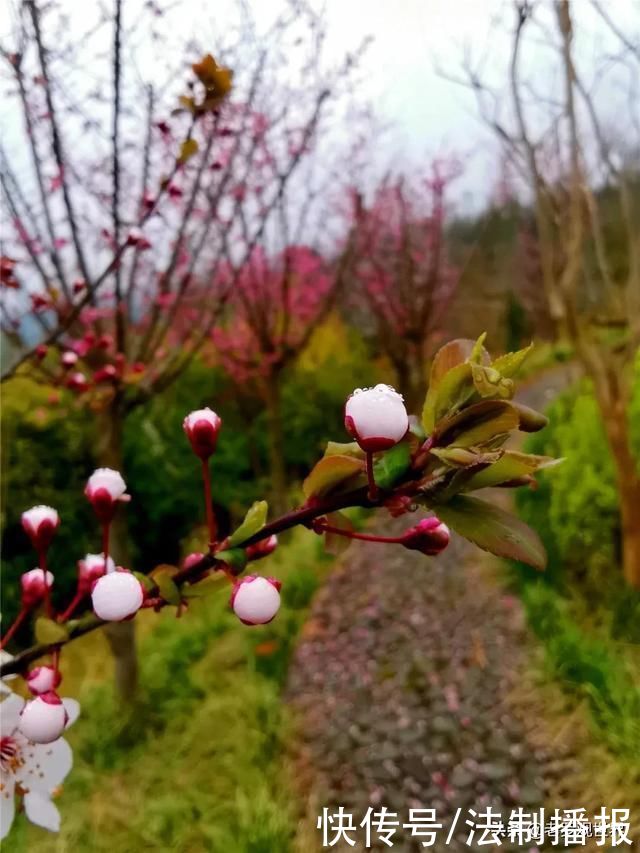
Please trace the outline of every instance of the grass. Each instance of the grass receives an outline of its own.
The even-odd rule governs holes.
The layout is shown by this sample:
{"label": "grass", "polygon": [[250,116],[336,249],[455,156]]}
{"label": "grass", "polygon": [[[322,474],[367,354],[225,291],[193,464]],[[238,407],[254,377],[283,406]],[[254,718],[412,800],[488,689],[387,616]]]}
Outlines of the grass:
{"label": "grass", "polygon": [[63,695],[76,695],[82,703],[82,717],[68,734],[76,760],[58,804],[62,814],[62,830],[56,837],[29,825],[23,815],[17,819],[6,846],[16,853],[36,849],[41,853],[77,851],[132,853],[142,850],[210,851],[230,853],[286,853],[291,847],[297,816],[295,788],[284,761],[289,724],[280,694],[290,655],[310,599],[329,563],[319,539],[300,529],[259,568],[264,574],[274,574],[283,580],[283,607],[272,625],[249,629],[238,622],[228,609],[228,587],[217,579],[210,582],[207,596],[196,600],[187,615],[177,621],[169,610],[158,616],[146,613],[141,621],[141,692],[136,707],[129,712],[114,700],[110,680],[106,678],[104,638],[95,636],[67,657]]}
{"label": "grass", "polygon": [[567,690],[586,702],[595,734],[622,762],[630,758],[637,765],[637,757],[640,753],[640,673],[632,643],[628,648],[604,629],[599,630],[579,620],[569,601],[542,583],[525,585],[523,592],[523,600],[530,625],[543,642],[546,667],[550,673]]}

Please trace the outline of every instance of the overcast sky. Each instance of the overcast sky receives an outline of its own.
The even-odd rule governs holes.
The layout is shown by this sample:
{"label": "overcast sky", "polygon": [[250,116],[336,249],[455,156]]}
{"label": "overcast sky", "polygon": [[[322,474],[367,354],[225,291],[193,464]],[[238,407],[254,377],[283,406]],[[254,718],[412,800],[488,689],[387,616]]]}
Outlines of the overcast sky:
{"label": "overcast sky", "polygon": [[[395,164],[424,162],[430,155],[454,151],[464,160],[465,170],[456,192],[458,207],[477,209],[492,192],[499,178],[499,159],[495,142],[478,118],[474,97],[470,92],[442,77],[437,68],[453,73],[459,72],[465,49],[476,59],[484,58],[484,71],[501,87],[507,84],[506,67],[514,21],[513,0],[317,0],[326,10],[328,25],[327,52],[337,62],[368,35],[374,37],[363,63],[361,97],[371,101],[382,119],[395,128],[385,134],[379,160]],[[595,71],[594,56],[617,50],[620,45],[594,9],[593,0],[572,0],[576,32],[576,55],[587,82]],[[558,93],[559,85],[552,68],[553,18],[551,0],[537,0],[537,16],[549,26],[534,33],[522,60],[539,94],[548,97]],[[202,32],[221,28],[236,0],[178,0],[163,25]],[[640,0],[598,0],[627,37],[638,42],[640,26]],[[623,94],[606,78],[600,85],[600,97],[609,111],[609,123],[621,136],[627,133],[629,105],[627,85]],[[57,7],[70,10],[70,25],[82,32],[99,7],[110,8],[109,0],[99,5],[96,0],[59,0]],[[245,0],[258,19],[271,20],[282,8],[283,0]],[[0,20],[2,33],[8,32],[7,11]],[[143,0],[125,0],[125,8],[137,3]],[[640,83],[636,108],[640,102]]]}
{"label": "overcast sky", "polygon": [[[483,202],[498,177],[499,162],[493,138],[478,119],[474,96],[466,89],[442,77],[437,68],[458,74],[465,51],[484,62],[485,72],[502,88],[507,82],[506,68],[515,18],[512,0],[326,0],[331,47],[338,54],[353,45],[366,31],[375,37],[366,60],[366,89],[381,113],[398,127],[388,140],[390,154],[396,150],[419,162],[425,155],[453,149],[465,160],[465,173],[458,184],[459,199],[474,207]],[[619,44],[597,13],[590,0],[572,0],[576,34],[576,54],[587,81],[595,71],[595,57],[619,50]],[[551,96],[559,85],[551,69],[551,39],[538,30],[523,59],[538,92]],[[601,0],[604,9],[620,28],[640,48],[640,2],[636,0]],[[620,133],[626,132],[629,105],[626,86],[620,85],[620,92],[613,81],[605,79],[601,84],[600,101],[612,125],[619,121]],[[540,21],[549,25],[547,33],[552,35],[554,21],[550,2],[538,2]],[[640,109],[640,87],[634,109]]]}

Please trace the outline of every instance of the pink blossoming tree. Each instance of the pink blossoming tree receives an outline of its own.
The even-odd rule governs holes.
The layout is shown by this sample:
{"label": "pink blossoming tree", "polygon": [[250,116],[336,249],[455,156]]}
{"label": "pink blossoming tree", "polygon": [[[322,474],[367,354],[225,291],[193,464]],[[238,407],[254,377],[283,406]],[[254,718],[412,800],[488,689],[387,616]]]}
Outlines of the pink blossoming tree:
{"label": "pink blossoming tree", "polygon": [[[115,0],[110,11],[97,12],[95,25],[82,40],[73,37],[64,6],[27,0],[22,4],[12,44],[2,45],[12,120],[20,132],[0,146],[0,180],[11,223],[2,260],[2,331],[14,346],[3,379],[19,374],[73,392],[96,417],[95,465],[122,468],[123,422],[132,410],[173,383],[207,344],[246,263],[258,257],[275,219],[281,218],[286,188],[304,168],[320,137],[330,136],[338,105],[350,89],[357,53],[338,66],[327,66],[321,54],[322,23],[305,3],[289,3],[278,17],[260,30],[242,5],[215,45],[220,65],[196,38],[176,46],[171,11],[146,3],[140,21],[133,21],[127,3]],[[136,668],[132,622],[110,628],[121,691],[130,696],[136,686]],[[128,563],[128,533],[124,514],[119,514],[111,537],[115,560]],[[151,32],[158,58],[141,69],[129,57],[145,61],[138,39],[141,31]],[[24,334],[35,325],[39,330],[36,344]],[[280,72],[287,63],[287,84]],[[90,64],[93,75],[81,73]]]}
{"label": "pink blossoming tree", "polygon": [[454,296],[459,273],[448,259],[445,234],[446,192],[460,170],[458,163],[435,160],[422,180],[388,177],[378,186],[369,205],[357,193],[355,197],[355,256],[354,273],[360,294],[374,319],[379,344],[395,368],[400,389],[411,407],[423,396],[426,385],[426,367],[438,341],[443,335],[443,321]]}
{"label": "pink blossoming tree", "polygon": [[227,269],[218,283],[223,289],[227,286],[224,277],[235,277],[236,285],[226,305],[226,321],[212,329],[212,338],[222,363],[240,388],[250,388],[263,403],[267,416],[270,479],[274,506],[283,508],[286,490],[286,474],[284,464],[284,443],[280,396],[281,373],[305,347],[314,329],[330,309],[342,276],[344,261],[331,267],[309,246],[288,246],[270,259],[261,248],[255,250],[246,262],[237,272]]}

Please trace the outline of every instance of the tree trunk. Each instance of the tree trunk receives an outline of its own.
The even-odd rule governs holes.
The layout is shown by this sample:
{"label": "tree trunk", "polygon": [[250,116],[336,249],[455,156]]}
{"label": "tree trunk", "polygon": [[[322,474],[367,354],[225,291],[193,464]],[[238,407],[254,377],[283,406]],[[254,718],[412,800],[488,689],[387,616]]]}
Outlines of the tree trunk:
{"label": "tree trunk", "polygon": [[[114,660],[115,687],[120,697],[127,702],[131,702],[135,696],[138,680],[138,665],[135,638],[135,620],[124,622],[115,622],[107,625],[104,629]],[[96,449],[96,463],[102,467],[108,467],[123,472],[123,423],[124,417],[119,399],[116,397],[102,414],[98,422],[98,433]],[[125,506],[120,506],[117,511],[110,532],[110,553],[117,565],[130,568],[128,526]]]}
{"label": "tree trunk", "polygon": [[407,390],[405,394],[405,402],[409,414],[417,415],[420,419],[426,393],[425,363],[421,355],[411,360],[409,367]]}
{"label": "tree trunk", "polygon": [[279,515],[285,511],[287,490],[284,454],[284,445],[279,378],[277,373],[265,378],[263,389],[267,418],[268,453],[271,501],[274,514]]}
{"label": "tree trunk", "polygon": [[621,401],[615,401],[613,405],[600,405],[616,471],[620,508],[622,535],[623,574],[627,583],[636,589],[640,589],[640,476],[637,463],[630,446],[626,405]]}

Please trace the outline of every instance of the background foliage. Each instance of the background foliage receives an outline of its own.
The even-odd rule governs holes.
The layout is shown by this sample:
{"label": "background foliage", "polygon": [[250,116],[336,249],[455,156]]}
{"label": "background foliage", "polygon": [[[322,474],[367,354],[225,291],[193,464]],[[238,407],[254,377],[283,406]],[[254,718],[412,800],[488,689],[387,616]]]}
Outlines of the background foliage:
{"label": "background foliage", "polygon": [[[583,382],[562,394],[547,410],[551,425],[544,431],[529,438],[525,447],[530,452],[566,457],[564,463],[541,474],[537,490],[519,490],[516,500],[520,515],[541,533],[549,554],[549,567],[541,578],[519,565],[513,575],[521,592],[531,626],[544,644],[546,661],[551,673],[573,692],[586,699],[599,737],[624,760],[640,752],[640,593],[624,584],[620,570],[620,525],[614,470],[589,382]],[[640,361],[636,360],[633,402],[629,415],[634,450],[640,465]]]}

